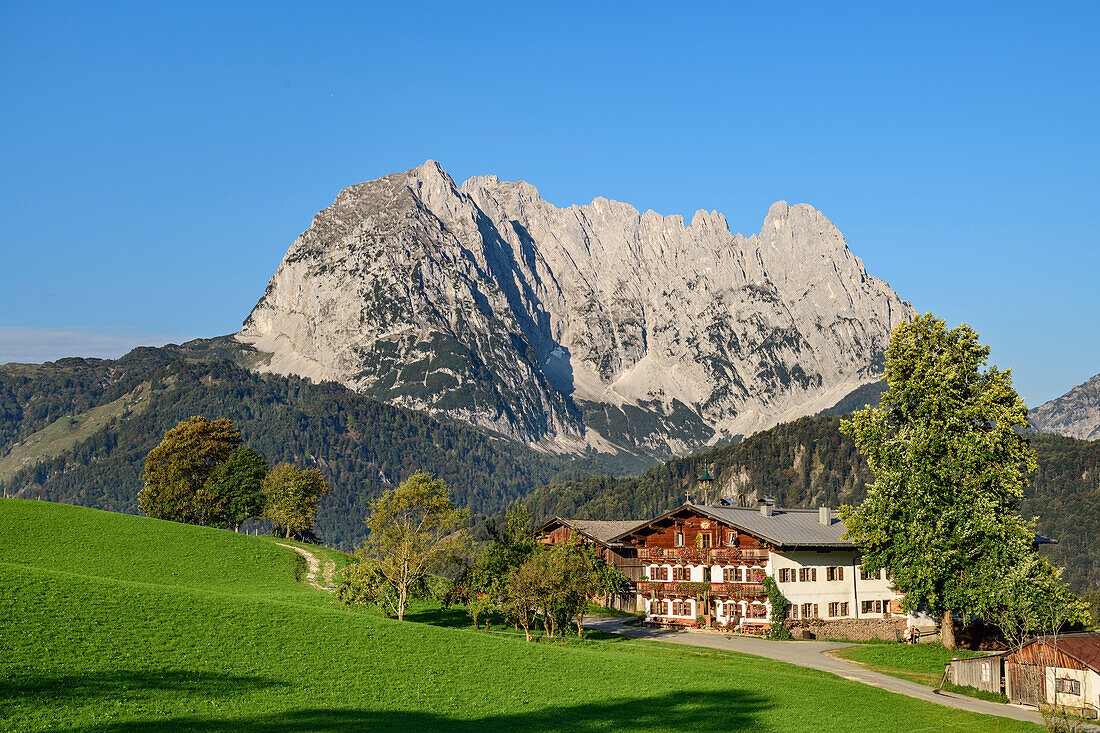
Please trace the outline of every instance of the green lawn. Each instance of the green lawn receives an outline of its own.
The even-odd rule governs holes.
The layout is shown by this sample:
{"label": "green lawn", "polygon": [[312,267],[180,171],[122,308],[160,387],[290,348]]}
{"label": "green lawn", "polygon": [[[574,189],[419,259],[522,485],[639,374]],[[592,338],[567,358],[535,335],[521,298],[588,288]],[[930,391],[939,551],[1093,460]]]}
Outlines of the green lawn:
{"label": "green lawn", "polygon": [[[954,658],[968,658],[983,656],[979,653],[967,650],[948,650],[937,644],[922,644],[914,645],[873,643],[835,650],[833,654],[859,663],[873,670],[937,688],[943,679],[945,666]],[[996,702],[1008,702],[1004,695],[978,690],[972,687],[962,687],[946,683],[942,689]]]}
{"label": "green lawn", "polygon": [[386,619],[376,613],[344,611],[330,597],[295,582],[303,561],[273,540],[41,502],[0,500],[0,731],[206,731],[225,732],[426,730],[449,731],[539,730],[596,732],[625,730],[768,731],[1035,731],[1037,726],[982,717],[899,696],[835,676],[754,657],[711,655],[630,642],[526,643],[516,637]]}
{"label": "green lawn", "polygon": [[937,644],[923,644],[909,645],[897,643],[871,643],[839,649],[831,653],[859,663],[877,671],[931,686],[937,686],[943,677],[945,666],[953,658],[965,658],[981,656],[980,653],[964,650],[948,650]]}

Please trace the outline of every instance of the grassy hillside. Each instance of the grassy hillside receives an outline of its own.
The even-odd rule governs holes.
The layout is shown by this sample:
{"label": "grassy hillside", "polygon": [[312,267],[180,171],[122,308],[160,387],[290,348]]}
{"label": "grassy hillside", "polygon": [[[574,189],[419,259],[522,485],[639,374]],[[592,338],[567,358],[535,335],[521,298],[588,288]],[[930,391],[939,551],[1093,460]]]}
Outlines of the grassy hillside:
{"label": "grassy hillside", "polygon": [[[840,417],[822,416],[782,424],[734,444],[658,466],[637,477],[592,476],[539,488],[524,500],[536,520],[552,516],[619,519],[652,517],[682,504],[686,499],[701,500],[692,492],[703,461],[713,464],[718,487],[740,486],[776,500],[779,505],[791,507],[835,506],[861,502],[873,477],[851,440],[839,431]],[[1039,468],[1025,489],[1021,510],[1024,517],[1037,519],[1037,531],[1060,542],[1044,550],[1057,564],[1066,567],[1066,579],[1077,592],[1100,587],[1100,443],[1034,433],[1028,436],[1038,456]]]}
{"label": "grassy hillside", "polygon": [[556,646],[392,620],[340,609],[330,597],[294,582],[302,561],[274,540],[42,502],[0,500],[0,648],[0,729],[24,731],[222,731],[231,732],[406,730],[488,731],[505,730],[590,731],[679,730],[824,731],[879,730],[1028,731],[1038,728],[1004,719],[989,719],[894,695],[835,676],[750,657],[697,656],[686,650],[664,651],[653,645]]}

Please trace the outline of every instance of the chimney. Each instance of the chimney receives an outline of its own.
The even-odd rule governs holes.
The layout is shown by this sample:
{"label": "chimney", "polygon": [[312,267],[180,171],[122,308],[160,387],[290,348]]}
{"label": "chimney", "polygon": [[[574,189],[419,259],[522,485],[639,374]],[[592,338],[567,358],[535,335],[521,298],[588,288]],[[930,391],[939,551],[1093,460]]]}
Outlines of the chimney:
{"label": "chimney", "polygon": [[767,517],[772,516],[773,508],[771,504],[767,503],[762,503],[760,507],[760,512],[762,516]]}
{"label": "chimney", "polygon": [[831,526],[832,522],[832,509],[826,506],[819,506],[819,523],[826,526]]}

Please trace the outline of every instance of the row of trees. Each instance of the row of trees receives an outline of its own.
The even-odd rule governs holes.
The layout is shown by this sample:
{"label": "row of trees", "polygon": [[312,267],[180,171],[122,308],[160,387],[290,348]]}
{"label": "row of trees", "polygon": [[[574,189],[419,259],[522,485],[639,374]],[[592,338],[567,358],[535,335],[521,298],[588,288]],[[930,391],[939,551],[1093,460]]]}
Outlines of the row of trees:
{"label": "row of trees", "polygon": [[138,495],[139,506],[147,516],[178,522],[238,530],[245,520],[256,518],[268,519],[288,538],[294,533],[305,533],[311,529],[318,499],[329,492],[327,484],[319,469],[302,469],[286,462],[271,469],[263,455],[244,444],[240,432],[231,420],[222,418],[211,421],[196,415],[166,432],[163,441],[146,456],[144,485]]}
{"label": "row of trees", "polygon": [[488,614],[496,610],[531,639],[531,628],[540,623],[548,637],[561,633],[575,618],[578,636],[583,634],[583,614],[590,599],[613,592],[622,585],[626,577],[602,561],[591,546],[577,541],[546,547],[535,541],[526,509],[518,506],[508,513],[503,527],[488,523],[488,541],[475,545],[469,534],[469,513],[453,507],[446,484],[421,471],[377,500],[367,521],[371,533],[343,574],[336,596],[349,605],[375,603],[385,612],[403,621],[410,599],[432,594],[431,582],[442,580],[433,574],[448,571],[457,578],[445,590],[436,592],[447,603],[464,603],[477,629]]}

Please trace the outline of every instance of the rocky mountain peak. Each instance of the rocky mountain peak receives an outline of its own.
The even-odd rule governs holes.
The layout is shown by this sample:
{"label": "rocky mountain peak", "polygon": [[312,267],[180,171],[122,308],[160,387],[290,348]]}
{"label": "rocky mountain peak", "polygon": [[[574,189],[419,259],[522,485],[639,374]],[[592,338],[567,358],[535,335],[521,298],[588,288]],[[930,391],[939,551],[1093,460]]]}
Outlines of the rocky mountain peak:
{"label": "rocky mountain peak", "polygon": [[294,243],[238,337],[270,354],[267,370],[336,380],[387,401],[469,422],[552,450],[642,450],[659,456],[682,452],[829,407],[854,388],[878,378],[890,328],[913,311],[885,283],[869,276],[830,220],[809,205],[773,204],[758,235],[733,235],[720,212],[699,210],[687,226],[680,215],[665,216],[601,197],[584,206],[554,207],[526,182],[508,182],[491,175],[471,177],[459,187],[438,163],[429,160],[417,168],[347,188]]}
{"label": "rocky mountain peak", "polygon": [[1028,418],[1033,429],[1041,432],[1052,433],[1087,440],[1100,439],[1100,373],[1080,385],[1076,386],[1063,396],[1047,402],[1029,411]]}

